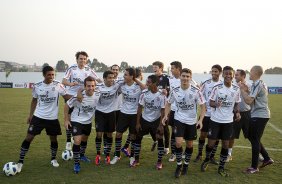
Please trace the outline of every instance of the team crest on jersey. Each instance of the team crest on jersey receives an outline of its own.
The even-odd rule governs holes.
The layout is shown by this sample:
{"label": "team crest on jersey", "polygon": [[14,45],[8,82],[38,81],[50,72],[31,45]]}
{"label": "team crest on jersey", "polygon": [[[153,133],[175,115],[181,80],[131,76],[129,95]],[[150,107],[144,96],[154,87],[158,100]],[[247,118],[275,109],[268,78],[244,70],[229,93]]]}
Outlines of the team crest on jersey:
{"label": "team crest on jersey", "polygon": [[77,128],[75,127],[73,127],[73,133],[77,133]]}
{"label": "team crest on jersey", "polygon": [[191,94],[189,94],[189,99],[192,99],[193,97],[193,95]]}
{"label": "team crest on jersey", "polygon": [[29,130],[29,131],[33,131],[33,125],[30,125]]}
{"label": "team crest on jersey", "polygon": [[234,95],[234,92],[231,92],[231,97],[234,97],[235,93]]}
{"label": "team crest on jersey", "polygon": [[53,86],[52,91],[55,91],[55,87],[54,88]]}
{"label": "team crest on jersey", "polygon": [[157,97],[156,100],[159,101],[160,101],[160,97]]}

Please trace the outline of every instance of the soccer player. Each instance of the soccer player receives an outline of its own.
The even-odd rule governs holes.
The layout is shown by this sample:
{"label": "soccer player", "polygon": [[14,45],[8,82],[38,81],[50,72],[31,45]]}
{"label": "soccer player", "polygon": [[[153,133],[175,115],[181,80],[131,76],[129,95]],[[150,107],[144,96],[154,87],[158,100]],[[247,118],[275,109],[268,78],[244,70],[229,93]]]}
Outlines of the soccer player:
{"label": "soccer player", "polygon": [[[170,91],[178,87],[180,87],[180,78],[182,67],[182,66],[181,62],[177,61],[174,61],[170,63],[171,67],[171,72],[172,76],[170,77],[169,78],[170,87]],[[175,135],[173,130],[174,128],[174,114],[176,109],[176,104],[175,102],[171,104],[171,110],[169,114],[168,123],[169,126],[171,126],[171,134],[170,143],[171,151],[171,155],[169,159],[169,162],[171,162],[175,161],[176,157],[175,148]]]}
{"label": "soccer player", "polygon": [[[70,126],[72,129],[72,135],[74,139],[73,149],[74,165],[74,171],[76,174],[81,171],[80,170],[80,150],[84,148],[80,145],[83,139],[84,140],[88,141],[88,136],[90,135],[92,127],[92,121],[95,111],[96,106],[98,102],[99,95],[99,91],[94,93],[95,85],[95,79],[90,76],[88,76],[84,81],[84,85],[85,91],[82,92],[83,99],[82,102],[78,102],[76,95],[71,98],[65,105],[64,112],[64,117],[65,121],[64,125],[67,130]],[[73,106],[74,108],[71,114],[71,118],[69,118],[69,114],[68,113],[70,108],[72,108]]]}
{"label": "soccer player", "polygon": [[[162,90],[164,94],[165,92],[167,97],[169,93],[169,87],[170,83],[169,82],[169,76],[163,73],[164,65],[163,63],[159,61],[154,61],[152,65],[153,65],[153,70],[156,76],[158,76],[159,80],[158,89]],[[164,152],[166,155],[169,154],[169,150],[170,134],[168,125],[166,122],[166,125],[164,127],[164,135],[165,145]],[[155,149],[157,142],[153,136],[153,138],[154,142],[152,146],[152,151]]]}
{"label": "soccer player", "polygon": [[207,168],[210,161],[210,156],[216,141],[220,139],[222,140],[222,146],[220,156],[220,161],[218,169],[218,173],[222,176],[227,177],[229,175],[224,168],[225,162],[228,156],[228,152],[229,140],[231,139],[233,131],[233,116],[234,116],[233,112],[235,112],[235,119],[237,122],[240,118],[240,114],[238,104],[240,101],[240,89],[237,85],[232,83],[234,76],[234,72],[233,68],[229,66],[225,66],[223,69],[223,75],[224,81],[214,86],[209,97],[210,101],[210,105],[213,109],[211,111],[211,116],[209,124],[208,137],[208,143],[206,147],[206,157],[201,166],[201,171],[205,172]]}
{"label": "soccer player", "polygon": [[[63,84],[68,87],[67,90],[67,94],[72,95],[70,96],[76,95],[79,89],[83,89],[84,81],[85,77],[91,76],[96,80],[99,82],[102,82],[94,71],[87,65],[88,55],[86,52],[82,51],[81,52],[77,52],[75,55],[77,63],[71,66],[67,69],[62,81]],[[66,134],[67,138],[66,147],[67,151],[72,149],[71,142],[71,128],[67,128],[69,129],[66,129]],[[82,140],[81,145],[81,147],[83,147],[82,151],[86,149],[87,145],[87,141],[86,140]],[[82,152],[81,158],[82,159],[87,162],[91,162],[90,161]],[[69,115],[72,112],[73,108],[70,108]]]}
{"label": "soccer player", "polygon": [[110,164],[110,153],[112,145],[112,134],[115,130],[116,119],[115,114],[115,110],[116,110],[114,105],[118,99],[118,91],[120,87],[124,82],[123,80],[114,80],[114,73],[111,71],[105,71],[103,74],[104,83],[98,83],[97,86],[98,91],[100,91],[100,96],[99,101],[97,105],[95,113],[96,133],[96,140],[95,138],[97,154],[95,161],[96,165],[99,165],[101,160],[101,146],[102,136],[103,134],[107,134],[107,140],[106,147],[104,147],[106,156],[105,161],[106,164]]}
{"label": "soccer player", "polygon": [[[193,150],[193,140],[196,140],[197,136],[197,127],[202,128],[202,123],[206,110],[205,105],[205,101],[204,97],[200,91],[196,86],[190,84],[192,76],[192,70],[185,68],[181,72],[181,76],[180,78],[181,82],[181,86],[177,87],[172,90],[167,103],[165,112],[165,116],[163,120],[163,125],[166,121],[169,113],[171,109],[171,105],[175,102],[176,107],[174,115],[174,127],[173,131],[175,132],[176,146],[176,153],[177,165],[175,173],[175,177],[177,178],[181,175],[187,175],[188,166],[190,161]],[[182,144],[184,138],[186,142],[184,165],[182,162]],[[197,105],[200,105],[201,110],[200,115],[198,122],[197,122]]]}
{"label": "soccer player", "polygon": [[143,136],[151,132],[152,135],[156,135],[156,139],[158,140],[158,158],[156,166],[158,170],[162,169],[162,158],[164,153],[163,134],[163,126],[161,122],[163,118],[166,98],[166,96],[161,93],[158,89],[158,77],[155,75],[148,76],[146,84],[148,88],[142,91],[142,93],[140,97],[139,102],[137,113],[137,117],[136,128],[137,134],[134,149],[134,155],[135,159],[131,166],[132,167],[139,165],[139,159],[141,147],[141,144]]}
{"label": "soccer player", "polygon": [[241,83],[240,85],[241,93],[244,99],[247,104],[251,105],[251,117],[249,127],[249,139],[251,143],[252,149],[252,161],[251,166],[245,170],[245,173],[251,174],[259,172],[258,165],[259,153],[261,153],[264,159],[264,160],[260,168],[263,168],[274,163],[274,161],[269,157],[268,153],[261,142],[261,139],[266,125],[270,118],[270,111],[268,107],[268,90],[266,84],[260,79],[263,73],[263,67],[255,65],[251,68],[250,75],[250,79],[254,83],[252,84],[250,92],[248,92],[248,85]]}
{"label": "soccer player", "polygon": [[[207,137],[209,125],[211,113],[211,108],[209,102],[210,101],[209,98],[211,92],[213,88],[217,83],[221,82],[220,77],[220,76],[222,72],[222,68],[220,65],[216,64],[217,65],[213,65],[211,69],[211,78],[205,81],[200,85],[200,89],[205,98],[206,104],[206,113],[203,122],[203,127],[200,131],[200,136],[198,142],[198,153],[194,162],[198,162],[198,161],[202,160],[202,152],[205,142],[205,140]],[[218,163],[215,159],[214,157],[218,146],[219,141],[217,140],[215,144],[211,154],[210,161],[213,164],[218,165]]]}
{"label": "soccer player", "polygon": [[[241,99],[241,102],[239,103],[239,107],[241,118],[239,122],[234,122],[233,124],[234,130],[232,139],[229,142],[228,156],[226,162],[229,162],[231,159],[232,161],[232,149],[235,141],[234,140],[239,138],[241,130],[242,128],[243,133],[245,138],[248,138],[249,130],[250,111],[251,107],[243,100],[245,99]],[[246,81],[246,73],[244,70],[238,69],[237,68],[235,75],[235,79],[237,83],[237,84],[242,83],[247,85],[249,89],[250,92],[251,84]]]}
{"label": "soccer player", "polygon": [[[135,140],[136,130],[136,121],[138,104],[140,95],[141,95],[142,90],[140,86],[134,81],[135,79],[135,69],[131,68],[126,68],[124,74],[124,80],[125,84],[121,86],[120,90],[121,90],[122,95],[123,99],[120,112],[116,129],[115,148],[115,155],[113,159],[111,160],[110,164],[116,164],[120,157],[122,138],[123,133],[129,128],[130,142],[132,142]],[[130,164],[132,164],[134,160],[134,144],[132,144],[131,147]],[[121,148],[124,149],[126,148]]]}
{"label": "soccer player", "polygon": [[32,95],[33,96],[30,107],[30,113],[27,122],[29,126],[26,137],[22,143],[20,151],[20,155],[19,160],[17,166],[17,172],[21,172],[23,165],[25,156],[29,149],[31,143],[36,135],[39,135],[44,128],[47,134],[50,138],[51,146],[50,144],[51,152],[51,165],[55,167],[60,167],[56,159],[57,150],[58,148],[57,135],[61,135],[61,130],[60,125],[58,119],[58,106],[59,94],[66,100],[70,98],[70,96],[66,94],[66,91],[63,85],[58,81],[54,80],[55,73],[54,69],[50,66],[45,66],[43,69],[44,80],[40,82],[34,84]]}

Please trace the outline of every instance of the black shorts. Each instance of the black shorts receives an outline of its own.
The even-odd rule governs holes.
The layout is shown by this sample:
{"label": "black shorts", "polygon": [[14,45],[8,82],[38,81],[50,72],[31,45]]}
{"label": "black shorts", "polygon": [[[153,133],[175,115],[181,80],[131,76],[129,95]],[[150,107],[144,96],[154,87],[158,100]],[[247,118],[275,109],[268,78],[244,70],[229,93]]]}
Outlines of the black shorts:
{"label": "black shorts", "polygon": [[117,127],[118,120],[119,118],[120,110],[116,110],[118,111],[115,111],[115,127]]}
{"label": "black shorts", "polygon": [[138,137],[143,137],[143,136],[148,134],[150,133],[152,135],[156,135],[158,127],[160,123],[160,118],[159,118],[156,120],[152,122],[149,122],[142,118],[141,119],[141,129],[138,133]]}
{"label": "black shorts", "polygon": [[234,122],[233,125],[234,131],[233,138],[235,139],[239,139],[240,134],[241,130],[242,129],[244,137],[247,138],[248,138],[249,134],[249,125],[250,117],[251,117],[250,115],[250,111],[245,111],[247,112],[240,112],[241,118],[239,122]]}
{"label": "black shorts", "polygon": [[201,132],[208,132],[209,128],[210,117],[206,116],[205,116],[203,120],[203,126],[201,130]]}
{"label": "black shorts", "polygon": [[92,127],[92,123],[88,124],[83,124],[76,122],[71,122],[72,128],[72,136],[84,135],[89,136],[91,132]]}
{"label": "black shorts", "polygon": [[215,140],[219,139],[224,140],[228,140],[232,139],[233,133],[233,122],[229,123],[218,123],[211,120],[210,121],[209,126],[208,137],[209,139],[213,139]]}
{"label": "black shorts", "polygon": [[168,122],[168,126],[169,125],[172,127],[174,127],[174,117],[175,111],[170,111]]}
{"label": "black shorts", "polygon": [[129,129],[129,133],[132,134],[136,134],[136,126],[137,114],[125,114],[121,112],[120,111],[119,116],[118,122],[117,124],[116,131],[120,133],[124,133],[127,129],[128,127]]}
{"label": "black shorts", "polygon": [[197,131],[196,124],[192,125],[184,124],[186,123],[181,123],[180,121],[176,120],[174,120],[174,130],[173,130],[176,138],[177,137],[182,137],[186,140],[196,140],[197,136]]}
{"label": "black shorts", "polygon": [[48,135],[53,136],[60,135],[62,134],[59,121],[57,120],[59,119],[54,120],[50,120],[44,119],[34,116],[32,118],[27,132],[32,135],[36,135],[40,134],[44,127],[47,134]]}
{"label": "black shorts", "polygon": [[115,113],[114,111],[109,113],[104,113],[98,110],[96,110],[95,113],[95,122],[96,132],[106,132],[111,133],[115,131],[115,123],[116,125]]}

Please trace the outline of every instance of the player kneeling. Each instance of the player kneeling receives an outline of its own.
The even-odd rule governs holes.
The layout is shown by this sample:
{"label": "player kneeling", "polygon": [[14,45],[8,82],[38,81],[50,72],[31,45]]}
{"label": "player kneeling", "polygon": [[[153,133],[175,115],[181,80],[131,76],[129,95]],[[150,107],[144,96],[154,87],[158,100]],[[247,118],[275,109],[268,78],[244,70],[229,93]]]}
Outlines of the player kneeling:
{"label": "player kneeling", "polygon": [[[72,135],[74,139],[73,149],[74,163],[74,172],[76,173],[80,172],[80,166],[81,152],[83,148],[81,144],[83,142],[87,142],[89,136],[91,132],[92,126],[91,122],[95,113],[95,110],[99,94],[98,92],[94,92],[95,86],[95,79],[89,76],[84,81],[84,85],[85,91],[81,92],[83,97],[82,102],[78,102],[76,95],[71,98],[65,105],[64,112],[65,117],[65,122],[64,124],[66,129],[71,126],[72,130]],[[70,120],[68,113],[70,108],[74,107],[73,113],[72,111]],[[86,156],[82,155],[88,160]]]}

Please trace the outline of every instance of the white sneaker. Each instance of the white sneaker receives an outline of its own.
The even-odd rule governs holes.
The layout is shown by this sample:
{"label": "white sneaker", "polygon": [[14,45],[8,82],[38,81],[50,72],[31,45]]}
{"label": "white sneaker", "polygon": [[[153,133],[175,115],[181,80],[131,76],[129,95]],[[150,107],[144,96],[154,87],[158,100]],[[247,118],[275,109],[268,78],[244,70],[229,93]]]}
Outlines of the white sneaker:
{"label": "white sneaker", "polygon": [[67,142],[66,145],[66,150],[72,150],[72,143],[71,142]]}
{"label": "white sneaker", "polygon": [[262,162],[264,161],[264,159],[262,155],[260,153],[259,156],[259,161]]}
{"label": "white sneaker", "polygon": [[51,165],[54,167],[59,167],[59,164],[56,159],[52,160],[51,161]]}
{"label": "white sneaker", "polygon": [[114,157],[110,162],[111,165],[113,165],[117,163],[120,159],[120,157],[116,156],[114,156]]}
{"label": "white sneaker", "polygon": [[169,154],[169,148],[164,148],[164,154],[167,155]]}
{"label": "white sneaker", "polygon": [[228,155],[226,161],[227,162],[232,161],[232,156],[230,155]]}
{"label": "white sneaker", "polygon": [[17,163],[17,173],[20,173],[22,169],[23,165],[23,163]]}
{"label": "white sneaker", "polygon": [[176,159],[176,155],[175,154],[171,154],[170,159],[169,157],[169,162],[174,162]]}
{"label": "white sneaker", "polygon": [[130,165],[132,165],[135,160],[135,158],[134,157],[130,157]]}

